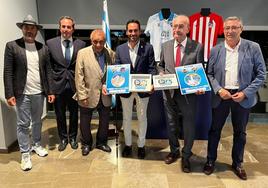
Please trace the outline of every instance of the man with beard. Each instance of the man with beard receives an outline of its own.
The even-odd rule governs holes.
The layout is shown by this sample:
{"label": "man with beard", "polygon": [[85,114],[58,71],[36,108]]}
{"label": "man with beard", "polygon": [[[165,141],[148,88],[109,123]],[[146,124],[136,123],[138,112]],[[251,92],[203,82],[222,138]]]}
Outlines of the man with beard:
{"label": "man with beard", "polygon": [[[129,41],[117,47],[116,52],[116,57],[115,64],[131,64],[131,74],[156,74],[156,70],[154,56],[153,46],[140,40],[141,31],[140,28],[140,24],[138,20],[129,20],[126,25],[126,33]],[[137,112],[138,120],[139,124],[138,133],[138,139],[137,143],[138,147],[138,158],[143,159],[145,158],[145,139],[147,128],[147,109],[150,93],[141,93],[133,92],[128,94],[121,94],[120,97],[122,105],[123,113],[123,125],[125,141],[125,146],[122,153],[122,157],[129,157],[132,153],[132,138],[131,131],[132,111],[134,99],[136,100]]]}
{"label": "man with beard", "polygon": [[[182,95],[181,94],[179,89],[172,90],[165,90],[163,93],[164,103],[167,121],[168,136],[169,140],[170,149],[170,153],[166,156],[165,161],[166,164],[170,164],[176,161],[180,156],[180,146],[178,141],[179,129],[178,121],[179,111],[180,110],[182,114],[183,122],[184,147],[182,149],[182,161],[181,163],[182,171],[188,173],[191,171],[189,158],[190,158],[192,154],[191,150],[194,142],[195,134],[195,121],[197,105],[197,97],[196,95],[205,93],[203,91],[199,91],[194,94]],[[173,35],[174,39],[169,41],[165,42],[162,47],[162,51],[160,61],[158,68],[159,70],[159,74],[168,74],[172,73],[175,74],[175,67],[180,66],[188,65],[192,64],[203,63],[203,48],[201,44],[191,40],[191,39],[186,36],[189,31],[189,18],[184,15],[178,15],[173,21],[172,28],[173,26]]]}
{"label": "man with beard", "polygon": [[[48,40],[47,43],[49,49],[53,72],[53,77],[55,84],[55,90],[56,98],[54,103],[57,122],[58,134],[59,134],[60,142],[58,149],[60,151],[64,151],[69,141],[72,149],[78,149],[78,144],[76,139],[78,130],[78,106],[77,101],[72,98],[75,92],[75,86],[74,79],[76,59],[78,50],[79,50],[85,47],[85,42],[81,41],[80,39],[76,39],[72,37],[75,27],[74,19],[68,16],[62,16],[59,21],[59,27],[61,36]],[[69,131],[67,131],[66,114],[66,107],[68,107],[69,113]]]}
{"label": "man with beard", "polygon": [[246,172],[242,166],[243,161],[244,149],[246,142],[246,128],[248,121],[250,110],[257,102],[257,91],[264,83],[266,75],[265,63],[263,57],[259,44],[242,38],[240,36],[243,30],[242,20],[237,17],[228,17],[224,22],[224,31],[225,41],[214,47],[211,51],[208,69],[208,77],[214,92],[212,96],[212,124],[209,132],[208,141],[208,148],[207,161],[204,167],[204,173],[210,175],[214,170],[215,162],[217,158],[217,150],[220,139],[222,129],[229,114],[231,111],[231,117],[233,129],[232,166],[232,169],[237,176],[242,180],[246,180],[247,176]]}
{"label": "man with beard", "polygon": [[[53,94],[53,82],[48,50],[46,46],[36,41],[35,40],[38,30],[42,29],[42,26],[37,24],[31,15],[27,15],[23,21],[23,22],[15,24],[22,30],[23,37],[14,41],[9,42],[6,44],[4,60],[4,77],[5,97],[9,106],[16,106],[17,114],[17,135],[21,154],[22,152],[21,163],[21,169],[25,171],[31,169],[32,167],[30,152],[33,151],[39,155],[37,156],[44,157],[48,155],[47,150],[41,146],[41,136],[43,107],[45,95],[47,95],[49,103],[53,103],[55,98]],[[32,128],[31,127],[32,148],[30,141],[30,123]]]}

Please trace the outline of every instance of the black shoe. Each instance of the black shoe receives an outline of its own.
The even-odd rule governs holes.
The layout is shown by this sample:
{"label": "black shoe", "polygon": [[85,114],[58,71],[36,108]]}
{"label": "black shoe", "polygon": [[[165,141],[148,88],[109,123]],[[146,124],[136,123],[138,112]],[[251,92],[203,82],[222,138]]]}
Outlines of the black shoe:
{"label": "black shoe", "polygon": [[166,164],[170,164],[176,161],[180,156],[180,152],[176,153],[172,153],[170,152],[165,158],[165,160],[164,160]]}
{"label": "black shoe", "polygon": [[207,175],[209,175],[213,173],[215,168],[215,166],[214,162],[211,161],[207,161],[205,165],[204,164],[203,172]]}
{"label": "black shoe", "polygon": [[190,163],[189,159],[183,158],[182,157],[181,163],[181,167],[183,172],[188,173],[192,172],[191,171],[190,167]]}
{"label": "black shoe", "polygon": [[122,155],[124,157],[129,157],[132,153],[132,146],[125,146],[123,150]]}
{"label": "black shoe", "polygon": [[110,147],[106,144],[99,144],[101,145],[97,145],[96,148],[101,150],[105,152],[111,152],[112,151]]}
{"label": "black shoe", "polygon": [[235,167],[236,166],[232,165],[232,169],[237,176],[241,179],[243,180],[247,180],[247,176],[246,171],[242,168],[244,167],[239,166]]}
{"label": "black shoe", "polygon": [[144,159],[146,154],[145,153],[145,147],[138,147],[138,158],[140,159]]}
{"label": "black shoe", "polygon": [[68,141],[66,140],[61,140],[61,141],[58,147],[58,151],[64,151],[65,150],[68,143]]}
{"label": "black shoe", "polygon": [[77,149],[78,147],[78,142],[74,139],[70,139],[70,144],[72,149]]}
{"label": "black shoe", "polygon": [[91,147],[87,145],[84,145],[81,147],[82,151],[82,155],[84,156],[88,155],[91,150]]}

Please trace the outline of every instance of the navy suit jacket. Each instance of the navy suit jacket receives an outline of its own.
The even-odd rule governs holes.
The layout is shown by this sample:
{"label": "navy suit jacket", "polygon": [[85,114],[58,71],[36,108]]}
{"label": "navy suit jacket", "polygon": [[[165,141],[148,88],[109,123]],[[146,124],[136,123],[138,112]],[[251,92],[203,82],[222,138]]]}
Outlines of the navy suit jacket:
{"label": "navy suit jacket", "polygon": [[[156,68],[156,64],[154,59],[154,55],[153,46],[149,44],[142,41],[140,41],[137,56],[135,63],[135,67],[133,67],[130,57],[128,44],[127,42],[123,44],[118,46],[116,49],[116,55],[115,64],[130,64],[131,66],[131,74],[150,74],[154,75],[157,73]],[[146,97],[150,96],[149,95],[148,93],[138,93],[138,94],[141,98]],[[120,96],[124,97],[128,97],[132,94],[121,94]]]}
{"label": "navy suit jacket", "polygon": [[[266,71],[265,64],[261,50],[259,44],[252,41],[246,40],[241,38],[241,42],[240,46],[238,50],[239,55],[238,56],[238,73],[239,91],[243,91],[246,96],[244,100],[240,102],[240,105],[245,108],[250,108],[255,105],[257,101],[257,97],[256,93],[258,89],[262,86],[265,80],[266,76]],[[225,86],[225,71],[226,53],[226,49],[223,41],[214,47],[211,51],[208,68],[208,77],[210,81],[212,87],[214,91],[214,94],[212,98],[212,107],[215,108],[220,104],[221,100],[220,96],[217,95],[218,91]]]}
{"label": "navy suit jacket", "polygon": [[[23,94],[26,82],[27,76],[27,61],[25,45],[24,39],[22,38],[15,40],[7,43],[6,45],[4,59],[4,80],[5,94],[5,98],[8,99],[12,97],[18,97]],[[35,41],[36,48],[38,53],[39,61],[39,69],[42,88],[47,96],[49,94],[54,94],[53,89],[53,85],[52,72],[50,63],[48,50],[46,46],[39,42]]]}
{"label": "navy suit jacket", "polygon": [[67,81],[69,81],[71,87],[73,92],[75,92],[75,81],[74,83],[75,68],[76,60],[78,51],[83,48],[85,47],[86,43],[83,41],[79,39],[73,39],[73,51],[72,58],[70,64],[67,63],[64,57],[61,44],[61,38],[62,37],[58,36],[47,41],[47,45],[49,49],[50,54],[50,58],[53,71],[53,77],[55,85],[55,94],[59,94],[63,91],[66,86]]}

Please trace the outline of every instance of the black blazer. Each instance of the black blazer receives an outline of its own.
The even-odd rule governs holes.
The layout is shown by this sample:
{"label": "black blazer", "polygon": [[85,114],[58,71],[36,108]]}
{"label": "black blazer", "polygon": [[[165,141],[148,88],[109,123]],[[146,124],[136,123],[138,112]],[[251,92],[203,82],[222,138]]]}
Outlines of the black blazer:
{"label": "black blazer", "polygon": [[83,41],[79,39],[73,39],[73,45],[74,47],[71,62],[70,64],[67,63],[64,57],[61,44],[61,38],[62,37],[58,36],[47,41],[47,45],[49,49],[51,63],[53,71],[53,77],[55,85],[55,94],[61,94],[64,89],[68,80],[71,86],[73,92],[76,92],[74,79],[75,71],[75,67],[77,55],[77,52],[81,49],[85,47],[86,43]]}
{"label": "black blazer", "polygon": [[[24,93],[23,92],[25,87],[27,75],[27,60],[26,56],[25,43],[23,37],[14,41],[8,42],[6,45],[4,59],[4,80],[5,94],[5,98],[8,99],[14,96],[17,97]],[[50,65],[48,48],[40,42],[35,41],[36,48],[38,52],[39,60],[39,68],[42,87],[46,95],[50,94],[54,94],[51,64]]]}
{"label": "black blazer", "polygon": [[[127,42],[117,47],[116,51],[116,55],[115,64],[130,64],[131,66],[131,74],[150,74],[154,75],[157,73],[155,60],[154,59],[154,55],[153,46],[150,44],[140,41],[136,60],[135,65],[135,67],[132,66],[132,64],[129,53],[129,49],[128,44]],[[138,94],[141,98],[146,97],[150,96],[149,95],[148,93],[138,93]],[[128,97],[132,94],[121,94],[120,96],[124,97]]]}

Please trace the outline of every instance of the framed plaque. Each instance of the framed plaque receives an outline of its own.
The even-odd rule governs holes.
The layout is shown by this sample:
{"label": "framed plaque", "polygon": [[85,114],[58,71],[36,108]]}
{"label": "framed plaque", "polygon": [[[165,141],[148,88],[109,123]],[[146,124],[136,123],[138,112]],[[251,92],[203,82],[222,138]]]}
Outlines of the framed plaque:
{"label": "framed plaque", "polygon": [[209,91],[211,90],[208,80],[203,67],[201,63],[199,64],[195,64],[184,66],[180,66],[175,68],[177,77],[182,95],[194,93],[198,91],[198,90]]}
{"label": "framed plaque", "polygon": [[129,93],[129,84],[130,68],[130,64],[121,64],[119,65],[108,65],[107,68],[106,82],[107,92],[110,94],[118,94]]}
{"label": "framed plaque", "polygon": [[177,79],[176,74],[166,74],[162,75],[153,75],[153,80],[154,90],[164,90],[173,89],[177,89],[179,88]]}
{"label": "framed plaque", "polygon": [[130,91],[137,92],[147,92],[151,91],[151,83],[152,85],[151,76],[152,78],[151,74],[131,74],[130,77]]}

